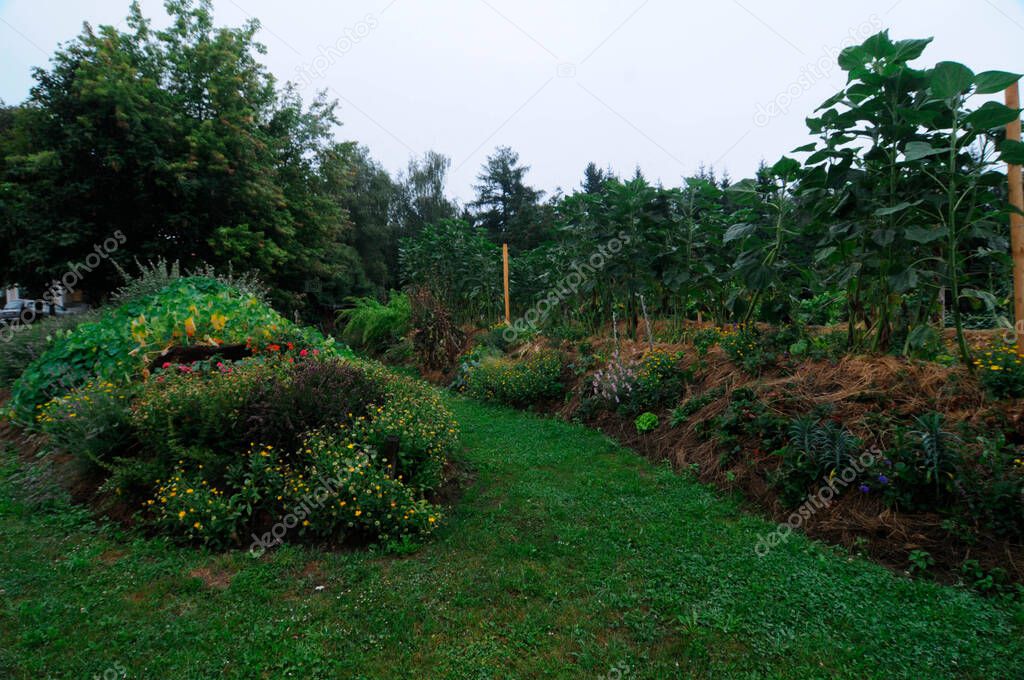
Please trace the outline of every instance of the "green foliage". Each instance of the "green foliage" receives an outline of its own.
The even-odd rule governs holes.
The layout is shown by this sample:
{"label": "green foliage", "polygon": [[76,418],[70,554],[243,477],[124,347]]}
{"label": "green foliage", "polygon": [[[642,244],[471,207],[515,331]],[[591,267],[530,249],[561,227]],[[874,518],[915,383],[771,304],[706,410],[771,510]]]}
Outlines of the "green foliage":
{"label": "green foliage", "polygon": [[[166,28],[155,30],[134,3],[124,24],[89,27],[57,49],[48,66],[34,71],[36,83],[26,104],[16,110],[4,153],[2,193],[6,219],[0,221],[0,241],[33,243],[33,247],[12,249],[3,255],[5,279],[41,289],[63,274],[68,262],[79,262],[115,234],[122,241],[112,258],[122,261],[180,260],[186,268],[209,262],[222,270],[255,271],[273,287],[275,302],[290,308],[341,299],[386,284],[388,273],[375,270],[372,284],[359,247],[378,232],[379,216],[348,199],[355,185],[368,197],[369,186],[360,183],[366,165],[353,156],[352,145],[334,140],[335,104],[320,97],[305,105],[294,88],[282,88],[258,59],[265,50],[256,40],[259,23],[251,19],[239,28],[215,27],[212,4],[206,0],[168,0],[164,6],[171,19]],[[106,266],[90,273],[82,285],[97,296],[117,287],[115,271]],[[392,191],[386,175],[384,213]]]}
{"label": "green foliage", "polygon": [[722,348],[731,361],[750,375],[757,376],[763,372],[777,366],[788,349],[788,344],[776,342],[778,336],[767,334],[752,325],[740,325],[733,329],[727,329],[722,332],[720,343]]}
{"label": "green foliage", "polygon": [[201,277],[215,280],[237,291],[243,296],[254,298],[265,304],[269,304],[269,290],[252,272],[236,276],[229,268],[229,273],[225,275],[219,273],[210,265],[204,264],[183,275],[179,261],[170,262],[159,256],[155,262],[141,263],[136,260],[135,264],[138,271],[134,274],[124,269],[114,261],[114,265],[122,279],[122,285],[111,293],[111,301],[121,304],[159,293],[176,280],[185,277]]}
{"label": "green foliage", "polygon": [[379,352],[398,342],[409,332],[412,312],[410,300],[407,294],[396,291],[392,291],[386,305],[375,298],[369,297],[356,298],[351,300],[353,307],[342,311],[338,316],[345,321],[344,338],[349,344]]}
{"label": "green foliage", "polygon": [[637,432],[640,434],[648,433],[654,430],[658,427],[659,421],[656,414],[649,412],[645,412],[635,419],[634,424]]}
{"label": "green foliage", "polygon": [[[109,478],[105,486],[125,502],[145,508],[142,518],[165,533],[220,548],[238,544],[240,536],[263,532],[302,506],[301,524],[290,540],[394,540],[431,531],[441,516],[422,496],[441,484],[444,464],[457,442],[457,429],[450,413],[427,386],[391,374],[377,365],[300,352],[298,356],[261,356],[240,361],[166,366],[138,388],[123,389],[109,382],[92,383],[47,403],[37,418],[52,450],[67,452],[99,467]],[[312,511],[310,498],[319,497]]]}
{"label": "green foliage", "polygon": [[562,396],[564,389],[562,378],[564,359],[560,353],[553,351],[539,351],[519,360],[501,357],[485,357],[474,367],[468,369],[465,379],[467,394],[480,399],[515,406],[527,406]]}
{"label": "green foliage", "polygon": [[83,323],[95,321],[98,313],[92,311],[81,314],[40,318],[31,324],[20,324],[7,326],[10,340],[0,340],[0,387],[10,387],[32,362],[39,358],[55,340],[66,335]]}
{"label": "green foliage", "polygon": [[509,147],[499,147],[486,161],[474,187],[479,195],[472,205],[476,212],[475,217],[478,225],[497,243],[509,243],[511,247],[518,250],[536,246],[545,235],[536,232],[540,225],[538,200],[544,193],[533,189],[523,182],[530,167],[520,165],[518,154]]}
{"label": "green foliage", "polygon": [[129,457],[137,445],[132,431],[130,407],[134,389],[104,381],[93,381],[80,386],[66,394],[40,406],[36,419],[39,429],[48,436],[50,445],[58,450],[70,453],[87,466],[100,468],[109,471],[117,457]]}
{"label": "green foliage", "polygon": [[972,526],[980,526],[1003,538],[1019,540],[1024,536],[1024,505],[1021,501],[1024,496],[1024,450],[1006,441],[1005,436],[1000,433],[993,436],[979,438],[980,450],[970,465],[962,465],[956,487],[964,502],[960,514],[965,522]]}
{"label": "green foliage", "polygon": [[936,411],[918,416],[914,416],[914,422],[919,429],[911,432],[919,438],[919,449],[925,481],[934,486],[936,498],[944,491],[951,491],[960,460],[959,441],[956,436],[943,429],[944,416]]}
{"label": "green foliage", "polygon": [[[221,477],[211,475],[208,468],[178,467],[153,490],[153,498],[146,500],[146,519],[162,533],[222,549],[236,544],[240,535],[257,537],[249,550],[258,558],[269,547],[285,541],[389,541],[430,534],[442,517],[440,509],[417,497],[412,489],[390,476],[373,450],[356,445],[348,439],[313,432],[286,464],[271,447],[255,447],[237,458],[229,472]],[[278,519],[273,525],[260,525],[262,516]]]}
{"label": "green foliage", "polygon": [[775,452],[781,459],[781,464],[771,477],[787,506],[794,506],[804,500],[812,485],[830,482],[839,476],[843,483],[832,488],[839,492],[845,491],[852,485],[859,486],[862,493],[866,487],[862,483],[854,484],[866,471],[859,461],[863,443],[842,425],[832,421],[822,421],[811,414],[792,420],[788,427],[789,443]]}
{"label": "green foliage", "polygon": [[674,409],[671,414],[671,427],[678,427],[687,421],[690,417],[710,404],[724,396],[725,392],[724,387],[715,387],[704,392],[689,399],[681,406]]}
{"label": "green foliage", "polygon": [[311,348],[331,349],[334,345],[315,331],[299,328],[253,297],[248,297],[218,281],[206,278],[189,277],[174,280],[161,291],[105,310],[96,321],[84,323],[54,341],[41,356],[29,365],[13,387],[10,406],[15,416],[27,421],[36,406],[92,379],[122,383],[138,378],[151,360],[171,345],[214,345],[238,343],[297,342]]}
{"label": "green foliage", "polygon": [[698,430],[707,438],[715,439],[721,452],[719,461],[723,467],[747,454],[746,442],[754,442],[751,452],[755,457],[782,447],[785,437],[786,421],[771,411],[766,403],[757,397],[753,390],[746,388],[737,388],[731,393],[729,403],[724,412],[709,421],[702,421],[698,426]]}
{"label": "green foliage", "polygon": [[637,367],[635,377],[636,381],[632,396],[637,407],[652,408],[676,401],[683,390],[687,381],[692,377],[688,371],[679,367],[684,355],[680,352],[672,353],[656,349],[645,354]]}
{"label": "green foliage", "polygon": [[929,552],[924,550],[916,549],[911,551],[908,557],[910,565],[909,571],[912,573],[921,574],[925,573],[934,565],[935,561]]}

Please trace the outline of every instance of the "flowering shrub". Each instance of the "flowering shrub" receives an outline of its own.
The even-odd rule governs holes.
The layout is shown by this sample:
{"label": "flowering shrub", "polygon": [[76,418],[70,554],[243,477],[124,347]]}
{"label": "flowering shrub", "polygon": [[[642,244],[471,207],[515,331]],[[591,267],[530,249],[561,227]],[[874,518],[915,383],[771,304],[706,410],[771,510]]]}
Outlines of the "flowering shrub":
{"label": "flowering shrub", "polygon": [[733,363],[739,366],[748,374],[757,375],[767,368],[774,366],[778,358],[777,352],[772,348],[768,346],[762,334],[757,328],[751,325],[739,325],[734,328],[722,330],[720,345]]}
{"label": "flowering shrub", "polygon": [[624,363],[617,351],[605,368],[594,372],[591,380],[589,398],[599,403],[603,408],[618,410],[628,414],[638,413],[643,410],[657,407],[676,397],[689,377],[689,372],[681,370],[677,366],[682,357],[682,353],[668,353],[661,350],[655,350],[646,354],[639,362]]}
{"label": "flowering shrub", "polygon": [[[310,355],[298,357],[262,356],[202,371],[170,367],[149,379],[133,413],[140,433],[153,429],[160,441],[146,445],[163,463],[151,497],[144,500],[148,519],[163,530],[187,539],[222,547],[244,535],[271,533],[271,539],[258,541],[264,549],[282,540],[280,524],[285,523],[290,540],[397,540],[431,531],[440,519],[440,512],[422,497],[441,483],[444,461],[457,444],[457,424],[436,393],[426,385],[392,374],[378,364]],[[238,443],[242,435],[253,438],[250,444]]]}
{"label": "flowering shrub", "polygon": [[233,453],[250,442],[247,436],[252,428],[246,406],[257,397],[265,386],[282,379],[289,365],[281,361],[254,359],[230,364],[219,363],[206,371],[202,366],[168,365],[153,375],[144,385],[132,409],[132,419],[135,429],[146,441],[146,449],[164,466],[175,460],[184,459],[196,464],[203,463],[223,470]]}
{"label": "flowering shrub", "polygon": [[30,422],[36,406],[93,379],[123,384],[141,376],[152,359],[170,346],[215,345],[251,342],[257,343],[286,342],[333,351],[333,343],[314,330],[298,328],[254,297],[248,297],[221,281],[203,277],[188,277],[174,280],[162,291],[134,299],[104,312],[96,321],[84,323],[49,344],[45,352],[28,366],[12,388],[11,411],[21,421]]}
{"label": "flowering shrub", "polygon": [[371,378],[365,370],[353,363],[334,359],[320,360],[309,356],[289,366],[287,370],[272,372],[249,393],[241,410],[244,427],[244,441],[260,442],[289,450],[297,448],[307,433],[324,425],[342,425],[367,414],[372,404],[380,403],[383,396],[383,380]]}
{"label": "flowering shrub", "polygon": [[201,465],[191,469],[178,465],[167,480],[158,480],[152,497],[143,502],[146,519],[165,532],[216,547],[225,547],[237,542],[239,536],[252,536],[252,548],[257,553],[286,540],[322,540],[341,541],[352,537],[362,540],[393,540],[423,535],[433,530],[441,519],[440,509],[421,499],[380,461],[375,452],[346,438],[317,431],[285,459],[271,446],[252,447],[220,480]]}
{"label": "flowering shrub", "polygon": [[613,409],[630,402],[637,379],[636,365],[623,361],[619,352],[617,350],[605,367],[594,372],[591,381],[590,397]]}
{"label": "flowering shrub", "polygon": [[521,360],[493,357],[482,359],[478,365],[468,370],[465,377],[465,391],[472,397],[513,406],[526,406],[542,400],[558,397],[563,393],[564,387],[561,380],[565,360],[560,353],[552,351],[540,351]]}
{"label": "flowering shrub", "polygon": [[115,454],[125,455],[133,445],[129,409],[131,388],[119,387],[109,381],[91,381],[60,397],[55,397],[44,405],[38,405],[36,420],[38,427],[49,436],[52,445],[67,452],[92,465],[107,467]]}
{"label": "flowering shrub", "polygon": [[998,399],[1004,399],[1024,397],[1024,354],[1019,354],[1013,345],[1001,345],[978,351],[977,357],[973,362],[978,371],[979,379],[983,387],[994,397]]}

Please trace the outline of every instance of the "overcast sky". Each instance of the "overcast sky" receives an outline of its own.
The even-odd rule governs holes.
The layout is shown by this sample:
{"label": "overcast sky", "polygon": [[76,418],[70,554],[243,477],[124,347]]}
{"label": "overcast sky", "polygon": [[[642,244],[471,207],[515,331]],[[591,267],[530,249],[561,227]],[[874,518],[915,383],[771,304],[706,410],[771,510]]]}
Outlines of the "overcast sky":
{"label": "overcast sky", "polygon": [[[392,172],[405,167],[409,157],[432,148],[453,158],[450,193],[465,202],[484,158],[498,145],[511,145],[532,168],[528,181],[546,191],[575,188],[589,160],[629,175],[638,164],[649,179],[676,185],[703,162],[728,171],[736,179],[751,175],[761,158],[771,161],[809,140],[803,119],[845,82],[834,60],[839,49],[887,27],[895,38],[936,37],[920,65],[953,58],[975,69],[1024,70],[1024,3],[1020,0],[866,0],[838,3],[804,0],[686,2],[667,0],[352,0],[215,0],[217,24],[238,25],[250,16],[261,20],[266,65],[281,79],[299,82],[308,98],[323,88],[341,103],[339,137],[360,141]],[[77,36],[83,22],[123,24],[129,0],[0,0],[0,98],[11,104],[25,99],[32,84],[31,67],[45,64],[57,44]],[[142,0],[143,11],[160,25],[164,18],[162,0]]]}

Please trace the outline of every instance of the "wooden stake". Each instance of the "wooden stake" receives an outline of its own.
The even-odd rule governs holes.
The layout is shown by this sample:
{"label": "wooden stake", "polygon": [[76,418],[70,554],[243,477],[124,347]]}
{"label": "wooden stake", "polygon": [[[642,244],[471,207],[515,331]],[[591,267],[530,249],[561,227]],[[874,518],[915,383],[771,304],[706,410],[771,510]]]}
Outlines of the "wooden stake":
{"label": "wooden stake", "polygon": [[510,303],[509,280],[509,256],[508,243],[503,243],[503,266],[504,288],[505,316],[505,324],[509,325],[511,321],[510,318]]}
{"label": "wooden stake", "polygon": [[[1018,353],[1024,353],[1024,216],[1018,211],[1024,211],[1024,183],[1021,166],[1010,164],[1007,170],[1009,185],[1009,201],[1015,211],[1011,213],[1011,252],[1013,260],[1013,278],[1015,326]],[[1015,110],[1020,108],[1020,100],[1019,83],[1015,83],[1006,90],[1006,106]],[[1007,125],[1007,140],[1021,141],[1021,125],[1019,117]]]}

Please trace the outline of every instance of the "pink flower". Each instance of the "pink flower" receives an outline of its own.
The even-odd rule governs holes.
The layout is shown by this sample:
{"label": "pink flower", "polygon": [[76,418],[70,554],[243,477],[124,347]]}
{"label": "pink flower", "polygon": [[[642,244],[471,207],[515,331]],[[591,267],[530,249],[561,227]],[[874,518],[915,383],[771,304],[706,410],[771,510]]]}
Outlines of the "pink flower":
{"label": "pink flower", "polygon": [[306,357],[308,354],[308,350],[304,349],[302,349],[299,354],[300,354],[301,357]]}
{"label": "pink flower", "polygon": [[171,363],[169,362],[164,362],[162,366],[163,369],[167,369],[171,367]]}

